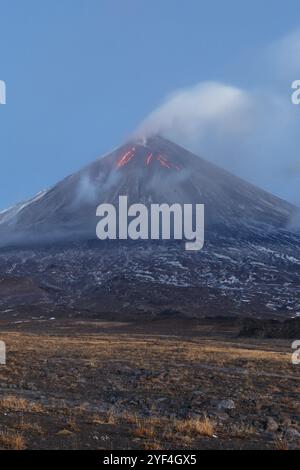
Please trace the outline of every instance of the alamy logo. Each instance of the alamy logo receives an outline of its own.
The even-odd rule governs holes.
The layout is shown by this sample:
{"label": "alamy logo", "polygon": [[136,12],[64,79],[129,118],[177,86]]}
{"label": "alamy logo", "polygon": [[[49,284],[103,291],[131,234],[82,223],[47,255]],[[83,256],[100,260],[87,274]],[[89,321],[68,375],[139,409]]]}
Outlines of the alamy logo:
{"label": "alamy logo", "polygon": [[130,239],[135,240],[168,240],[172,239],[177,240],[185,240],[185,249],[190,250],[197,251],[202,249],[204,244],[204,204],[179,204],[175,203],[170,206],[167,204],[150,204],[150,212],[146,205],[138,203],[132,205],[128,207],[128,200],[127,196],[119,196],[119,204],[117,210],[113,204],[106,203],[100,204],[97,209],[96,215],[101,218],[97,225],[96,230],[97,237],[101,240],[109,239],[113,240],[117,239],[122,240]]}
{"label": "alamy logo", "polygon": [[0,365],[6,365],[6,345],[4,341],[0,340]]}
{"label": "alamy logo", "polygon": [[295,340],[292,344],[292,349],[295,350],[292,355],[292,364],[295,365],[299,365],[300,363],[300,342],[299,340]]}
{"label": "alamy logo", "polygon": [[2,105],[6,104],[6,85],[4,81],[2,80],[0,80],[0,106],[2,103]]}
{"label": "alamy logo", "polygon": [[291,99],[293,104],[295,105],[299,105],[300,103],[300,80],[295,80],[292,84],[292,89],[295,90],[292,94]]}

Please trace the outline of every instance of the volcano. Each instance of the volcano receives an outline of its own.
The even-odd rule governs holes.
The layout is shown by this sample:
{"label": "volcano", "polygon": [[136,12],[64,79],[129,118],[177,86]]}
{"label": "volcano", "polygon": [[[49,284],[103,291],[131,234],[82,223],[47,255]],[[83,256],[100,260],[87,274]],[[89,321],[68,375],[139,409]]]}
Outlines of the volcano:
{"label": "volcano", "polygon": [[108,155],[101,158],[60,182],[51,189],[41,192],[31,199],[0,213],[0,244],[7,244],[64,240],[87,239],[95,239],[96,215],[96,208],[99,204],[107,202],[117,205],[119,196],[126,195],[130,204],[141,203],[148,205],[152,203],[180,203],[205,204],[206,232],[208,237],[230,236],[249,239],[261,234],[271,234],[274,230],[285,229],[296,211],[292,205],[250,184],[161,137],[157,136],[144,141],[134,141],[127,143]]}
{"label": "volcano", "polygon": [[[17,280],[35,286],[39,301],[48,312],[67,310],[114,317],[172,315],[198,316],[211,314],[280,315],[297,316],[300,312],[300,239],[298,234],[289,231],[289,222],[297,212],[298,208],[212,164],[160,136],[155,136],[148,139],[132,140],[68,177],[48,190],[42,191],[30,200],[19,204],[0,213],[0,275],[5,279],[13,276],[15,286]],[[96,239],[96,208],[103,203],[118,204],[119,196],[128,196],[128,204],[141,203],[148,205],[155,203],[205,204],[205,248],[200,253],[186,253],[180,243],[113,241],[104,242]],[[0,298],[0,307],[12,308],[5,296]],[[19,305],[27,305],[20,288]],[[14,305],[18,305],[18,299],[14,298]]]}

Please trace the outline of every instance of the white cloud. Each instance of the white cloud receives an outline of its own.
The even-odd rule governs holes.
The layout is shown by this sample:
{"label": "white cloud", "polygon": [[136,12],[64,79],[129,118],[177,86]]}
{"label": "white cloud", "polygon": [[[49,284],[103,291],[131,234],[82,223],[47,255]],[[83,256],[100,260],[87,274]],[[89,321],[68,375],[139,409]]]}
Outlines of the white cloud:
{"label": "white cloud", "polygon": [[299,147],[300,123],[300,106],[293,105],[291,101],[292,90],[291,85],[293,80],[300,79],[300,30],[292,33],[264,49],[264,54],[257,59],[261,80],[252,90],[218,82],[202,82],[188,88],[179,90],[169,96],[142,122],[137,131],[138,136],[145,137],[155,134],[161,134],[254,183],[278,195],[300,205],[300,195],[299,191],[300,173],[293,170],[300,167]]}
{"label": "white cloud", "polygon": [[252,105],[252,100],[248,93],[236,87],[216,82],[204,82],[187,89],[179,90],[171,95],[154,111],[144,120],[137,131],[137,134],[146,137],[151,135],[160,133],[170,135],[174,135],[181,140],[193,140],[203,138],[208,133],[212,131],[219,134],[234,133],[234,134],[246,132],[249,126],[249,110]]}

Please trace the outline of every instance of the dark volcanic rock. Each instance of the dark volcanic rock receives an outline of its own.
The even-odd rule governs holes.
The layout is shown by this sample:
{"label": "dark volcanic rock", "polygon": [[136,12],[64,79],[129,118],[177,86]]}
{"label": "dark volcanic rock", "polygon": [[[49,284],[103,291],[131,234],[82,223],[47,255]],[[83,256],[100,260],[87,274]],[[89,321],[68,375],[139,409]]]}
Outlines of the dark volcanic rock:
{"label": "dark volcanic rock", "polygon": [[49,298],[46,292],[35,282],[31,278],[25,277],[15,277],[10,276],[6,277],[0,277],[0,304],[8,306],[6,307],[11,307],[19,305],[30,304],[45,303],[49,302]]}
{"label": "dark volcanic rock", "polygon": [[271,338],[294,339],[300,338],[300,318],[289,319],[284,321],[272,320],[261,320],[252,318],[244,320],[242,327],[240,331],[240,336],[250,337]]}
{"label": "dark volcanic rock", "polygon": [[271,417],[267,417],[266,424],[266,430],[269,432],[276,432],[278,430],[279,426],[277,422]]}

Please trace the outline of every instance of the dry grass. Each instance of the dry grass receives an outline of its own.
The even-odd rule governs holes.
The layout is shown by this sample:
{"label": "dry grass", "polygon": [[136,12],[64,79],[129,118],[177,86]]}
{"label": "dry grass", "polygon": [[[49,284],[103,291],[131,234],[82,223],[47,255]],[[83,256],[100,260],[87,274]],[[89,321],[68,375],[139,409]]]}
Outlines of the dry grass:
{"label": "dry grass", "polygon": [[42,406],[39,404],[28,400],[24,398],[20,398],[13,395],[9,395],[0,399],[0,407],[10,411],[21,412],[19,411],[25,412],[40,413],[44,411]]}
{"label": "dry grass", "polygon": [[32,432],[36,433],[40,435],[44,435],[44,432],[42,428],[39,424],[26,421],[25,422],[23,418],[22,419],[18,425],[17,424],[16,428],[23,432]]}
{"label": "dry grass", "polygon": [[0,399],[0,407],[7,409],[11,411],[26,411],[28,407],[28,403],[26,399],[17,397],[12,395],[9,395],[5,397]]}
{"label": "dry grass", "polygon": [[151,441],[144,441],[142,444],[142,449],[147,450],[161,450],[163,446],[157,441],[155,440]]}
{"label": "dry grass", "polygon": [[146,438],[150,439],[155,437],[156,435],[155,429],[153,426],[149,426],[148,423],[143,420],[139,421],[141,422],[138,422],[136,429],[133,430],[133,434],[135,437],[142,438]]}
{"label": "dry grass", "polygon": [[213,424],[209,418],[205,417],[206,418],[200,419],[201,418],[182,420],[175,420],[175,430],[180,433],[185,434],[194,435],[198,435],[208,437],[212,437],[214,433],[214,428]]}
{"label": "dry grass", "polygon": [[107,412],[96,414],[89,415],[85,420],[86,423],[94,425],[113,425],[117,424],[118,420],[113,411],[112,410],[108,410]]}
{"label": "dry grass", "polygon": [[15,434],[11,432],[5,432],[3,430],[0,434],[0,447],[3,447],[7,449],[14,450],[23,450],[26,448],[25,441],[24,437],[21,434],[17,433]]}
{"label": "dry grass", "polygon": [[74,418],[70,418],[67,422],[68,429],[73,432],[79,432],[80,430],[80,429],[75,419]]}
{"label": "dry grass", "polygon": [[115,425],[117,423],[117,419],[112,410],[109,410],[106,414],[105,422],[106,424]]}
{"label": "dry grass", "polygon": [[[13,353],[7,366],[0,371],[0,382],[9,386],[19,384],[20,388],[0,397],[0,412],[3,416],[3,426],[11,431],[7,438],[24,433],[27,447],[36,448],[55,448],[71,446],[82,448],[92,448],[96,446],[126,448],[131,446],[133,436],[137,437],[133,447],[142,446],[147,449],[164,449],[207,445],[203,438],[218,434],[219,439],[213,439],[208,443],[211,448],[223,445],[247,447],[260,441],[262,447],[284,449],[288,444],[284,441],[275,442],[272,437],[262,434],[264,415],[271,403],[278,417],[298,415],[298,404],[295,398],[295,370],[290,361],[290,344],[284,341],[275,342],[228,337],[200,335],[196,338],[195,329],[185,336],[179,332],[171,336],[169,329],[156,333],[156,324],[146,325],[145,333],[139,325],[138,333],[130,331],[123,335],[115,332],[115,323],[111,332],[105,331],[102,323],[95,323],[95,328],[84,322],[70,326],[63,324],[56,335],[53,321],[53,334],[17,332],[3,332],[2,336]],[[210,413],[217,402],[224,397],[224,389],[227,396],[236,402],[236,410],[229,421],[216,416],[213,422],[207,418],[190,419],[170,418],[178,410],[184,416],[192,410],[196,413]],[[33,397],[44,395],[43,404]],[[101,441],[103,431],[110,439]],[[119,416],[117,409],[128,411]],[[28,390],[32,388],[32,398],[28,398]],[[144,407],[151,413],[150,419],[144,411]],[[287,442],[292,449],[298,443]],[[110,395],[115,395],[116,402],[110,401]],[[42,423],[43,431],[39,427],[35,422]],[[8,449],[9,443],[2,446]]]}
{"label": "dry grass", "polygon": [[137,425],[138,421],[138,419],[137,415],[132,413],[127,412],[122,414],[122,420],[126,422],[127,424],[136,425]]}
{"label": "dry grass", "polygon": [[163,417],[152,417],[143,419],[139,418],[136,414],[129,414],[129,413],[124,416],[126,423],[136,426],[134,430],[133,429],[133,434],[135,437],[151,439],[154,446],[156,445],[160,445],[154,438],[161,434],[161,430],[166,427],[170,428],[171,422]]}
{"label": "dry grass", "polygon": [[97,414],[95,414],[91,416],[88,416],[86,420],[84,421],[88,424],[97,425],[101,425],[106,424],[106,420],[102,417]]}
{"label": "dry grass", "polygon": [[279,438],[275,440],[275,450],[283,451],[287,451],[289,450],[289,446],[285,439],[279,439]]}
{"label": "dry grass", "polygon": [[132,434],[136,437],[140,438],[151,439],[151,443],[153,450],[162,448],[161,444],[157,441],[158,437],[162,435],[165,429],[171,429],[172,423],[170,420],[162,417],[151,417],[142,419],[136,414],[129,413],[125,413],[122,417],[122,421],[134,427]]}

